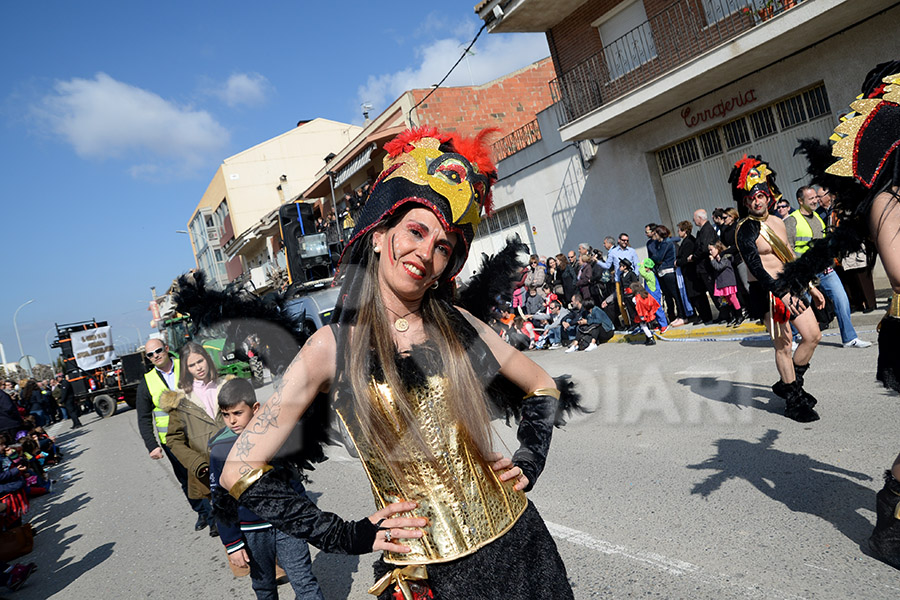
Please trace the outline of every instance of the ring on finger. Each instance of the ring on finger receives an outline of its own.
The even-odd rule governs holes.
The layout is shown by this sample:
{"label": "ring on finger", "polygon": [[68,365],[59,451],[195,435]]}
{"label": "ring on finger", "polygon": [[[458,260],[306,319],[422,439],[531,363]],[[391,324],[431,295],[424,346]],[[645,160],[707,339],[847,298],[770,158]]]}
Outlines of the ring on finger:
{"label": "ring on finger", "polygon": [[384,538],[385,542],[390,543],[392,540],[391,532],[390,529],[385,529],[385,536]]}

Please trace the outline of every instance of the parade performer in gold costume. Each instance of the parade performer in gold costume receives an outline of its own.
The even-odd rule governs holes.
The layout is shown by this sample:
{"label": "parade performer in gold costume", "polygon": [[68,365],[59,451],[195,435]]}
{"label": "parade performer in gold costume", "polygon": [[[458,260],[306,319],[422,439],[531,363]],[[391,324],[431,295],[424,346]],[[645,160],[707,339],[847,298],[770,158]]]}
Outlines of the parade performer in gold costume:
{"label": "parade performer in gold costume", "polygon": [[[507,344],[482,321],[452,304],[453,280],[463,266],[482,213],[490,204],[490,187],[496,177],[483,133],[473,140],[444,134],[431,127],[406,131],[386,146],[385,168],[374,185],[339,265],[341,292],[331,326],[319,330],[305,343],[277,389],[235,444],[221,480],[239,502],[279,528],[330,551],[355,552],[377,549],[386,551],[375,566],[377,582],[369,592],[383,598],[573,598],[564,565],[541,517],[525,496],[543,470],[554,424],[561,420],[560,385],[539,366]],[[327,394],[350,435],[385,521],[347,523],[330,514],[319,518],[268,464],[299,419]],[[490,425],[491,402],[517,415],[519,447],[509,459],[495,452]],[[518,397],[511,403],[510,383]],[[394,517],[397,507],[410,509]]]}
{"label": "parade performer in gold costume", "polygon": [[[772,386],[773,393],[785,400],[785,416],[799,422],[811,422],[820,418],[814,409],[817,400],[804,389],[804,377],[821,334],[813,313],[807,303],[814,300],[820,308],[825,303],[822,294],[814,288],[793,295],[778,285],[777,277],[787,265],[794,260],[794,253],[788,244],[785,226],[779,217],[768,212],[782,196],[775,183],[775,173],[758,157],[745,157],[735,164],[729,179],[733,195],[743,219],[739,222],[736,237],[737,247],[753,279],[749,286],[749,313],[751,318],[762,319],[769,331],[775,348],[775,360],[780,380]],[[789,320],[793,322],[803,337],[796,351],[792,353],[792,335]]]}

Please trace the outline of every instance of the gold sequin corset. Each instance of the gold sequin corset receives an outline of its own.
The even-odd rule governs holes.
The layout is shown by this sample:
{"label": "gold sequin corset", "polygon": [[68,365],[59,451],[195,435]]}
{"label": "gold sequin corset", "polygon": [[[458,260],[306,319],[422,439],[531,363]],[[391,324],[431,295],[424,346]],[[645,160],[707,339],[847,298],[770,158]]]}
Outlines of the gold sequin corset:
{"label": "gold sequin corset", "polygon": [[[423,437],[434,460],[428,459],[407,433],[398,430],[397,447],[389,449],[375,448],[363,442],[357,419],[348,418],[346,407],[336,409],[356,446],[371,484],[378,509],[400,500],[417,502],[419,508],[405,516],[426,517],[429,523],[422,538],[400,541],[411,548],[411,553],[384,553],[384,561],[395,564],[424,564],[451,561],[471,553],[501,536],[513,526],[526,507],[527,501],[523,492],[515,491],[512,483],[502,483],[492,469],[479,460],[477,450],[452,419],[444,401],[445,377],[431,374],[420,384],[410,389],[410,401]],[[376,405],[384,409],[388,418],[397,423],[392,414],[393,400],[390,388],[373,380],[370,388]]]}

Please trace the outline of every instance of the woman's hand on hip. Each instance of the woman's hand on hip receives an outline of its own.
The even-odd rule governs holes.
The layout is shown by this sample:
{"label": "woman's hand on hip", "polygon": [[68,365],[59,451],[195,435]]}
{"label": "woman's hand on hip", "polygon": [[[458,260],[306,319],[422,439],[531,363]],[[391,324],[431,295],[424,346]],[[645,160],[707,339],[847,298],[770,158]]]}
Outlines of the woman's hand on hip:
{"label": "woman's hand on hip", "polygon": [[524,474],[521,468],[513,464],[510,458],[506,457],[499,453],[492,453],[486,457],[490,463],[493,470],[498,472],[502,471],[499,476],[500,481],[509,481],[516,480],[514,487],[515,490],[520,491],[524,490],[529,484],[529,480]]}
{"label": "woman's hand on hip", "polygon": [[419,506],[414,502],[396,502],[387,506],[368,517],[371,522],[379,527],[373,546],[373,551],[388,551],[398,553],[407,553],[411,551],[409,547],[396,543],[397,540],[421,538],[424,534],[422,528],[428,525],[427,519],[420,517],[397,517],[393,515],[410,512]]}

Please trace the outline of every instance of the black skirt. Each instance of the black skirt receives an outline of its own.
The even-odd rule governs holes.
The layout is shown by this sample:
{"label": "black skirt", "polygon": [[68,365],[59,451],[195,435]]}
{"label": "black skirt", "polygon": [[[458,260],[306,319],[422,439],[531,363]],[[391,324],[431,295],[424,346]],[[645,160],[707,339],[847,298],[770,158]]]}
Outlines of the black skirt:
{"label": "black skirt", "polygon": [[[430,586],[436,600],[496,600],[500,598],[514,600],[546,599],[561,600],[574,598],[565,568],[554,541],[534,505],[529,501],[526,509],[513,527],[506,534],[472,554],[451,562],[427,565]],[[376,581],[395,567],[379,559],[373,564]],[[379,600],[390,600],[395,589],[393,584],[379,596]]]}

